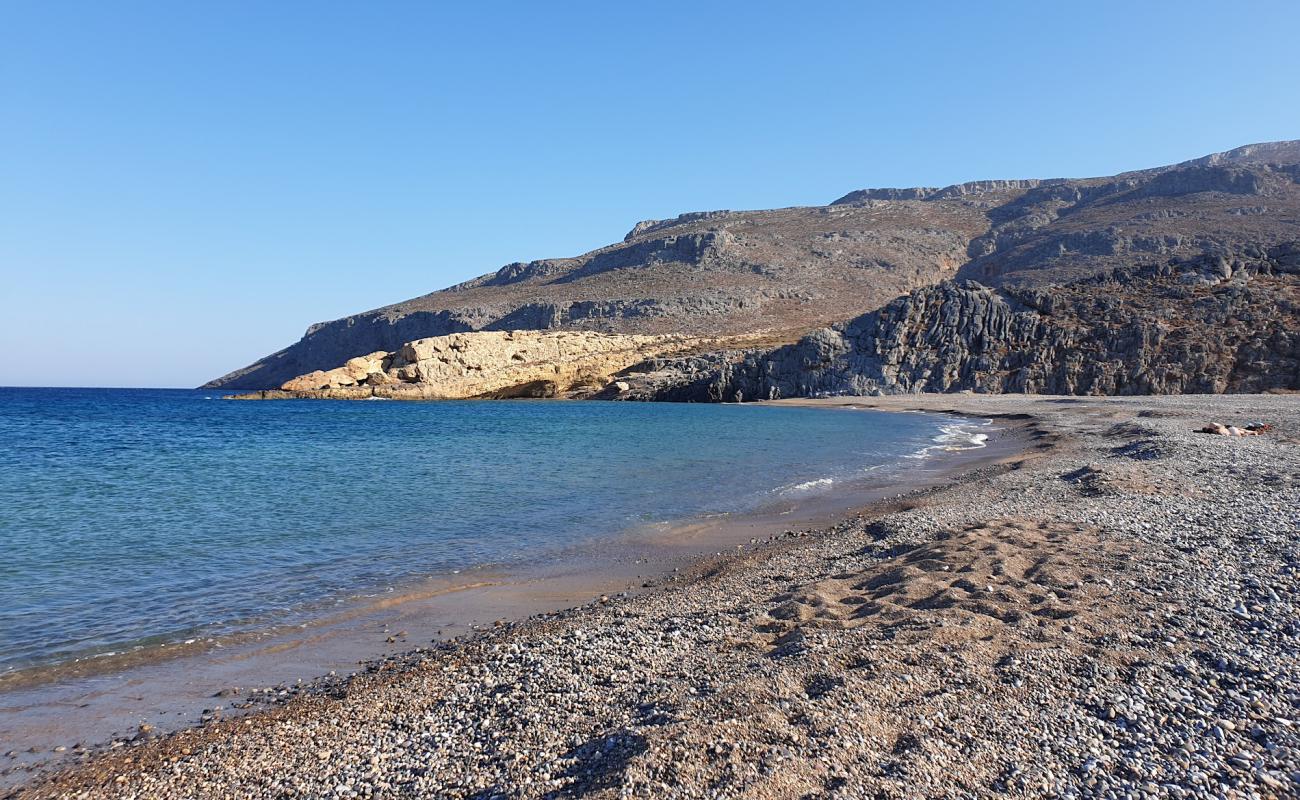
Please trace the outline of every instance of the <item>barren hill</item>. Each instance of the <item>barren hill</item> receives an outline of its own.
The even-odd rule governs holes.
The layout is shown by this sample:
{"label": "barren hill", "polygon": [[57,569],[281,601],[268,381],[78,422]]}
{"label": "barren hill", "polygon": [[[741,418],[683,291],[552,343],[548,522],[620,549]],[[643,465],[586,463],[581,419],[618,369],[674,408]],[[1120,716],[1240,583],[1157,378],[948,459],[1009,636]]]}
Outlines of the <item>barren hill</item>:
{"label": "barren hill", "polygon": [[715,336],[766,333],[774,340],[794,341],[807,331],[874,311],[900,295],[950,278],[975,279],[992,286],[1034,287],[1071,282],[1117,269],[1205,259],[1259,259],[1272,249],[1300,239],[1300,140],[1248,146],[1179,164],[1102,178],[983,181],[941,188],[871,189],[852,192],[827,206],[739,212],[717,211],[686,214],[670,220],[641,222],[620,242],[577,257],[509,264],[494,273],[414,299],[311,327],[299,342],[209,383],[208,387],[260,389],[376,351],[394,351],[407,341],[465,331],[566,329],[643,334],[676,333]]}

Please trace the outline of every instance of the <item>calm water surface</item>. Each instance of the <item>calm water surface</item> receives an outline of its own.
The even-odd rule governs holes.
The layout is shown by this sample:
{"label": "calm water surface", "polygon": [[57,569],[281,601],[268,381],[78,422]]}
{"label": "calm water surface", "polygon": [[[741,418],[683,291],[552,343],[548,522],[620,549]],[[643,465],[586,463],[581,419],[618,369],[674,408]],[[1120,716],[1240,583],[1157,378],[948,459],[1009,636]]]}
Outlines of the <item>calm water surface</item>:
{"label": "calm water surface", "polygon": [[951,422],[928,415],[745,406],[522,401],[408,402],[225,402],[202,390],[0,389],[0,671],[290,620],[321,604],[423,576],[489,563],[504,564],[535,558],[643,523],[751,509],[791,493],[814,491],[895,464],[933,444]]}

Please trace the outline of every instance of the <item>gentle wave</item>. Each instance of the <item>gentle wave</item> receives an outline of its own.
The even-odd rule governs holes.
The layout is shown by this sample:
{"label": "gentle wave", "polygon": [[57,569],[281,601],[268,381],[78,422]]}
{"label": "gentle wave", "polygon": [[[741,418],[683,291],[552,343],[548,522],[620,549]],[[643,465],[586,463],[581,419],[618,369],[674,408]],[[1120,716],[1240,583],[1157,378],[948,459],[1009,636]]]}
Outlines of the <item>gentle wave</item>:
{"label": "gentle wave", "polygon": [[984,420],[979,422],[959,422],[940,426],[940,433],[933,438],[934,444],[927,446],[908,456],[910,458],[927,458],[935,451],[946,452],[958,452],[985,448],[990,435],[979,429],[992,427],[993,420]]}
{"label": "gentle wave", "polygon": [[829,477],[825,477],[801,482],[779,487],[774,491],[779,494],[784,494],[804,492],[822,487],[830,486],[834,483],[834,479]]}

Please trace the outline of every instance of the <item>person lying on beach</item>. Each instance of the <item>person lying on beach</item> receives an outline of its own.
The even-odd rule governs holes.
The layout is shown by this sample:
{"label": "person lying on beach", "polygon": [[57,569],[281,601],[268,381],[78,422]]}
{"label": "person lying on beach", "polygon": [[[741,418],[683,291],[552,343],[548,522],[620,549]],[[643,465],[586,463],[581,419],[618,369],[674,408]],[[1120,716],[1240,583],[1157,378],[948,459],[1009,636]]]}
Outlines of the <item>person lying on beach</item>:
{"label": "person lying on beach", "polygon": [[1198,432],[1219,435],[1243,437],[1246,436],[1259,435],[1272,427],[1264,424],[1256,424],[1241,428],[1234,426],[1227,426],[1216,422],[1208,425],[1198,430]]}

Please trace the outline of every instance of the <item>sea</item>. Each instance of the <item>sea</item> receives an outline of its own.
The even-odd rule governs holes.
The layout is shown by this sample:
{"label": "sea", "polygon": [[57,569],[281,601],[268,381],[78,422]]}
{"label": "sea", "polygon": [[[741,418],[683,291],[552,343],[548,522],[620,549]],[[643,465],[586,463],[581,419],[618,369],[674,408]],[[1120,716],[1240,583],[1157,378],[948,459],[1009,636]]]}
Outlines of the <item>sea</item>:
{"label": "sea", "polygon": [[566,401],[228,401],[205,390],[0,388],[0,674],[293,622],[351,598],[466,569],[531,563],[648,525],[759,509],[773,502],[900,470],[943,449],[981,446],[979,425],[936,415],[758,405],[658,404]]}

